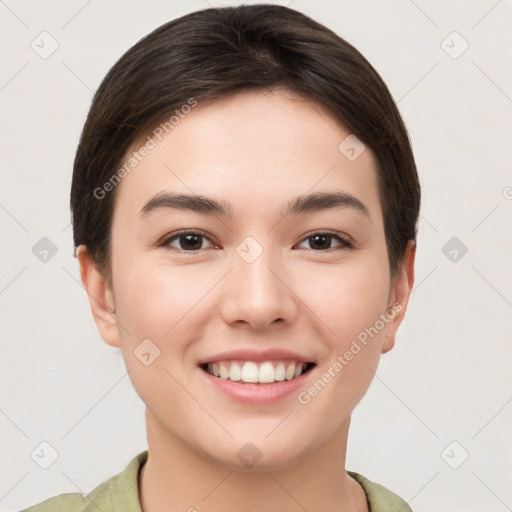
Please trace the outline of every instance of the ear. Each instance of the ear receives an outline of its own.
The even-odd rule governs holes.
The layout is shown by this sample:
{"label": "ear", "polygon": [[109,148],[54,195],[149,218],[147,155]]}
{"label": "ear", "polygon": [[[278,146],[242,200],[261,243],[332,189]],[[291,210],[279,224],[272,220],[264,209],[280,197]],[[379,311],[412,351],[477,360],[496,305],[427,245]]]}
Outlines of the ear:
{"label": "ear", "polygon": [[410,239],[406,248],[399,271],[392,281],[391,286],[387,312],[387,317],[391,319],[387,322],[384,337],[381,348],[383,354],[392,349],[395,343],[396,333],[405,315],[409,298],[414,282],[414,265],[416,249],[416,243]]}
{"label": "ear", "polygon": [[113,294],[112,289],[97,268],[90,254],[85,245],[80,245],[76,252],[80,267],[81,280],[88,295],[92,313],[100,335],[107,344],[116,347],[120,347],[120,339]]}

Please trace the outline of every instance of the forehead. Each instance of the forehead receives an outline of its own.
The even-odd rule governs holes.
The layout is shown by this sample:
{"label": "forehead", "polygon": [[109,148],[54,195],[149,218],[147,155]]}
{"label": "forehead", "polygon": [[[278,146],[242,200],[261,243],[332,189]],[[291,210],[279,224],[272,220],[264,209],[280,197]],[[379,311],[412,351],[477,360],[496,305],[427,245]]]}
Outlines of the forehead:
{"label": "forehead", "polygon": [[[245,207],[256,207],[261,211],[263,206],[275,205],[281,211],[289,198],[317,191],[335,188],[364,199],[371,210],[379,202],[376,175],[376,160],[368,147],[354,158],[353,153],[346,153],[347,142],[359,153],[362,145],[354,147],[354,136],[320,103],[304,98],[286,90],[277,89],[272,91],[242,91],[214,101],[200,102],[179,117],[175,116],[172,125],[161,126],[158,138],[153,128],[127,153],[126,160],[136,152],[140,158],[118,185],[115,214],[130,215],[141,210],[150,198],[159,192],[168,191],[229,199],[234,215]],[[141,159],[142,146],[151,147]]]}

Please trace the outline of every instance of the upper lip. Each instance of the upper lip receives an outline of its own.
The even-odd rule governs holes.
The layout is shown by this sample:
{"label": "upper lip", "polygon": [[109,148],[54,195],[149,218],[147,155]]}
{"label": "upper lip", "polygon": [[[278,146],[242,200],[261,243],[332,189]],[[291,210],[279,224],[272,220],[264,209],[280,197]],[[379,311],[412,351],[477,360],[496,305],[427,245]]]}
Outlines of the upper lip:
{"label": "upper lip", "polygon": [[215,354],[204,358],[199,361],[199,365],[221,361],[230,360],[238,360],[259,362],[283,359],[290,359],[305,363],[310,363],[314,361],[312,359],[289,350],[274,348],[258,351],[251,349],[238,349]]}

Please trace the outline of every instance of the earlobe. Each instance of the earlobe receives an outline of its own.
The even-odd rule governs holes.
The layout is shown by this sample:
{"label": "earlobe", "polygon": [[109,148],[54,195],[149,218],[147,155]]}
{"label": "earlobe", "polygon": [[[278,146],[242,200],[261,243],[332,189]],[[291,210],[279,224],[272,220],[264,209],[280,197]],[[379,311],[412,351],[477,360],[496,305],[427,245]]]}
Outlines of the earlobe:
{"label": "earlobe", "polygon": [[395,343],[396,333],[405,315],[407,308],[409,297],[413,287],[414,281],[414,265],[416,249],[416,243],[411,239],[406,248],[399,272],[393,280],[390,292],[390,301],[388,305],[388,311],[390,319],[386,326],[386,330],[381,347],[381,353],[383,354],[389,351],[393,348]]}
{"label": "earlobe", "polygon": [[90,254],[85,245],[80,245],[76,252],[80,267],[81,281],[87,293],[92,313],[100,335],[106,344],[120,348],[120,339],[114,302],[113,299],[113,291],[97,268]]}
{"label": "earlobe", "polygon": [[388,352],[394,347],[395,343],[395,334],[391,335],[389,334],[385,334],[385,337],[381,345],[381,353],[384,354]]}

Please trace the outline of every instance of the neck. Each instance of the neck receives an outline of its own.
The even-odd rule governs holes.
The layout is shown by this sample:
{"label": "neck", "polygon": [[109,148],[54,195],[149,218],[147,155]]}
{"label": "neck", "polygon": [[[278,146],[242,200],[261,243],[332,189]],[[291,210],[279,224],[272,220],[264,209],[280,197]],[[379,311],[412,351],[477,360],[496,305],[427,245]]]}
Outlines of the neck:
{"label": "neck", "polygon": [[337,512],[341,510],[348,512],[368,512],[366,497],[362,488],[345,471],[346,449],[350,417],[331,440],[300,461],[296,461],[285,468],[270,468],[248,471],[236,471],[201,455],[177,438],[172,436],[146,411],[148,443],[148,458],[139,476],[139,496],[143,512],[171,512],[178,511],[199,512],[206,509],[210,512],[237,512],[241,510],[279,510],[283,512],[290,512],[302,509],[311,512]]}

